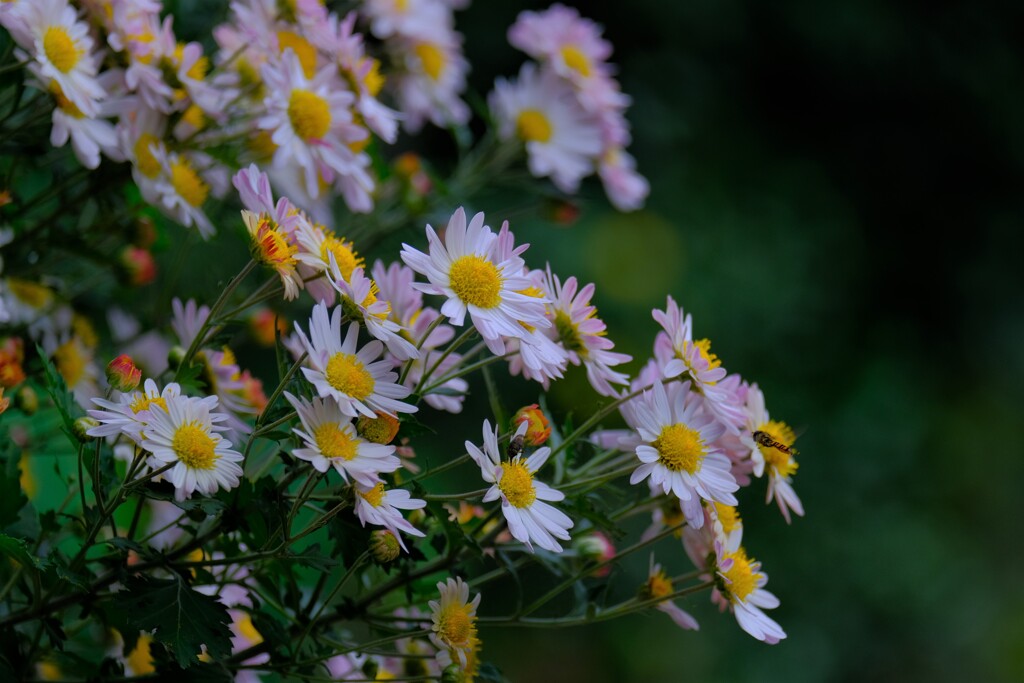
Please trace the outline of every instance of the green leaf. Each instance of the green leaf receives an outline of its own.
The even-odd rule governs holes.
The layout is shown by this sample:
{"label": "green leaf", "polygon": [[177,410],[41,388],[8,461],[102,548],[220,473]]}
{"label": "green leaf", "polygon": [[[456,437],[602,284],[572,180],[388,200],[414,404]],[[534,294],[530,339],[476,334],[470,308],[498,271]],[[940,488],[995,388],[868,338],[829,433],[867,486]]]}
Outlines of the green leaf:
{"label": "green leaf", "polygon": [[67,388],[63,378],[59,373],[41,346],[37,345],[37,352],[42,363],[46,385],[46,389],[58,410],[64,424],[64,430],[77,450],[79,443],[74,437],[74,415],[77,405]]}
{"label": "green leaf", "polygon": [[20,511],[29,501],[22,491],[20,481],[20,472],[16,464],[18,460],[12,459],[4,466],[0,466],[0,528],[4,528],[18,520]]}
{"label": "green leaf", "polygon": [[155,631],[154,639],[168,647],[179,665],[184,668],[196,664],[203,644],[214,661],[229,656],[231,652],[231,633],[227,626],[231,621],[226,608],[213,598],[192,590],[180,576],[169,580],[142,578],[129,580],[128,589],[113,597],[117,607],[127,618],[128,625],[140,631]]}
{"label": "green leaf", "polygon": [[38,568],[39,564],[38,560],[29,553],[25,540],[13,538],[5,534],[0,534],[0,553],[14,559],[26,570]]}

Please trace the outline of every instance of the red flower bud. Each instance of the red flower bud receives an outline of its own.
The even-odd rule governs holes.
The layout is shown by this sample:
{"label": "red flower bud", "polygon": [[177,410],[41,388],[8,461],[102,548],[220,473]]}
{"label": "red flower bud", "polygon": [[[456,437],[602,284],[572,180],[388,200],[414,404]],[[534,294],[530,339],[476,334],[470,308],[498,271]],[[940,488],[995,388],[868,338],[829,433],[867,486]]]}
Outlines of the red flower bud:
{"label": "red flower bud", "polygon": [[123,392],[133,391],[139,384],[141,380],[141,370],[134,364],[133,360],[130,356],[123,354],[110,361],[106,369],[106,376],[108,381],[113,388]]}

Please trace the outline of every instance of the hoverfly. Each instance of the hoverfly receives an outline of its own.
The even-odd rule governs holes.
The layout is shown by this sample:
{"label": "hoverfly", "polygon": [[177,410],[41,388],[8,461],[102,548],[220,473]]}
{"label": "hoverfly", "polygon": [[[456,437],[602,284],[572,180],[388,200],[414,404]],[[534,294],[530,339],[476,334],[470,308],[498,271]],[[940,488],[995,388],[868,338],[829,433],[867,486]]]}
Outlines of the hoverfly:
{"label": "hoverfly", "polygon": [[773,439],[769,434],[763,431],[755,431],[751,434],[754,440],[758,445],[768,448],[774,448],[785,454],[792,456],[796,456],[798,452],[795,448],[786,445]]}
{"label": "hoverfly", "polygon": [[524,435],[518,434],[511,439],[506,451],[507,455],[510,460],[522,453],[524,446]]}

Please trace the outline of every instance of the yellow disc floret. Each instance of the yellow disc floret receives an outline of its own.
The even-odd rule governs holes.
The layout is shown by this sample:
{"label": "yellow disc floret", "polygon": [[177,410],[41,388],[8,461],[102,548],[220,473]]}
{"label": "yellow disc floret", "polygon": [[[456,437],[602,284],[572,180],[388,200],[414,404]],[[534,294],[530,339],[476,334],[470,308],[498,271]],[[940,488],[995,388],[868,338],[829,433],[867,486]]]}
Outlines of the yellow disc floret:
{"label": "yellow disc floret", "polygon": [[54,353],[54,361],[57,369],[69,387],[76,387],[84,376],[88,359],[84,356],[81,345],[74,338],[59,346]]}
{"label": "yellow disc floret", "polygon": [[277,33],[280,54],[283,54],[289,48],[293,50],[300,64],[306,78],[313,78],[316,68],[317,53],[316,49],[311,43],[301,36],[291,31],[283,30]]}
{"label": "yellow disc floret", "polygon": [[754,561],[746,556],[744,548],[739,548],[736,552],[727,554],[726,558],[731,558],[733,562],[731,568],[723,573],[727,581],[726,589],[732,598],[744,601],[757,587],[758,573],[755,573],[751,565]]}
{"label": "yellow disc floret", "polygon": [[671,581],[663,570],[659,569],[648,578],[644,588],[644,593],[647,598],[665,598],[673,593],[673,586]]}
{"label": "yellow disc floret", "polygon": [[421,63],[424,71],[431,79],[435,81],[439,80],[445,66],[445,55],[441,48],[431,43],[420,43],[415,46],[414,51]]}
{"label": "yellow disc floret", "polygon": [[467,605],[463,603],[454,602],[445,606],[437,617],[437,624],[435,628],[438,638],[444,643],[454,647],[466,647],[471,639],[475,634],[475,628],[472,617],[469,613]]}
{"label": "yellow disc floret", "polygon": [[335,389],[346,395],[361,401],[371,395],[375,387],[375,380],[355,355],[338,352],[332,355],[327,364],[325,375],[328,383]]}
{"label": "yellow disc floret", "polygon": [[167,411],[167,407],[165,399],[161,396],[150,398],[145,394],[138,392],[129,406],[133,413],[138,413],[148,409],[155,404]]}
{"label": "yellow disc floret", "polygon": [[43,37],[43,49],[47,58],[60,73],[68,73],[76,66],[83,55],[83,51],[78,47],[65,28],[61,26],[50,26],[46,31]]}
{"label": "yellow disc floret", "polygon": [[320,256],[325,262],[329,262],[329,255],[333,254],[336,263],[343,278],[347,280],[351,277],[353,270],[364,265],[364,261],[353,249],[353,243],[337,237],[331,233],[325,231],[326,236],[320,247]]}
{"label": "yellow disc floret", "polygon": [[536,109],[524,109],[519,114],[516,121],[516,129],[519,136],[524,142],[547,142],[552,137],[552,126],[547,116],[542,112]]}
{"label": "yellow disc floret", "polygon": [[722,526],[724,533],[728,534],[737,529],[742,527],[742,521],[737,507],[716,502],[713,502],[717,515],[718,519]]}
{"label": "yellow disc floret", "polygon": [[314,430],[314,437],[318,448],[325,457],[332,459],[340,458],[346,461],[352,460],[357,454],[357,442],[341,429],[337,422],[325,422]]}
{"label": "yellow disc floret", "polygon": [[[780,476],[790,476],[796,472],[798,464],[791,454],[774,447],[764,445],[759,443],[757,446],[768,465],[775,468]],[[784,422],[772,420],[759,426],[757,431],[764,432],[774,441],[787,447],[791,447],[796,439],[793,429]]]}
{"label": "yellow disc floret", "polygon": [[704,456],[704,445],[699,432],[690,428],[684,424],[674,424],[663,427],[659,436],[652,444],[659,452],[661,464],[672,472],[685,471],[693,475],[699,470]]}
{"label": "yellow disc floret", "polygon": [[564,62],[568,67],[584,77],[589,77],[592,71],[590,61],[586,55],[579,48],[571,44],[561,47],[561,55]]}
{"label": "yellow disc floret", "polygon": [[180,461],[190,468],[195,469],[210,470],[214,468],[217,457],[215,453],[215,442],[205,429],[193,423],[186,423],[177,428],[172,441],[172,448]]}
{"label": "yellow disc floret", "polygon": [[160,164],[152,152],[151,147],[159,144],[159,139],[155,136],[149,133],[141,133],[134,146],[134,152],[136,160],[136,166],[142,174],[151,179],[156,177],[160,172]]}
{"label": "yellow disc floret", "polygon": [[497,485],[513,507],[522,508],[530,506],[536,498],[536,494],[531,473],[521,462],[510,462],[504,464],[501,478]]}
{"label": "yellow disc floret", "polygon": [[307,142],[324,137],[331,127],[331,116],[328,103],[324,98],[317,94],[306,90],[297,89],[292,91],[287,109],[290,122],[296,134],[303,140]]}
{"label": "yellow disc floret", "polygon": [[171,182],[176,192],[189,204],[194,207],[201,207],[205,202],[210,190],[209,186],[203,181],[188,161],[183,158],[180,158],[171,165]]}
{"label": "yellow disc floret", "polygon": [[374,507],[379,507],[383,502],[385,491],[383,483],[378,483],[376,486],[364,492],[360,490],[359,495],[371,505]]}
{"label": "yellow disc floret", "polygon": [[488,260],[476,255],[465,255],[457,259],[452,263],[449,273],[450,286],[456,295],[466,304],[488,309],[497,307],[501,301],[501,295],[502,279],[496,266]]}

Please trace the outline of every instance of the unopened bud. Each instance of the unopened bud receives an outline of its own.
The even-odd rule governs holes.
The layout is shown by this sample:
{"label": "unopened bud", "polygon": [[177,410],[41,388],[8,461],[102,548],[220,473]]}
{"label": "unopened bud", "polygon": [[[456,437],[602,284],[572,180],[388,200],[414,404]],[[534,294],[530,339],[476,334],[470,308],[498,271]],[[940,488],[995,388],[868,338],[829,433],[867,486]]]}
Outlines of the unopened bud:
{"label": "unopened bud", "polygon": [[441,683],[464,683],[465,679],[465,673],[457,664],[453,663],[443,670],[441,677]]}
{"label": "unopened bud", "polygon": [[581,212],[579,206],[569,201],[559,199],[548,202],[543,209],[543,215],[549,220],[561,226],[566,227],[572,226],[578,219]]}
{"label": "unopened bud", "polygon": [[134,390],[139,384],[141,380],[141,371],[134,363],[133,358],[123,353],[111,361],[106,368],[106,376],[109,383],[114,389],[123,392],[129,392]]}
{"label": "unopened bud", "polygon": [[178,369],[185,358],[186,350],[180,346],[175,345],[171,347],[168,353],[168,364],[171,369]]}
{"label": "unopened bud", "polygon": [[129,245],[123,248],[118,256],[118,261],[129,284],[136,286],[141,286],[149,284],[155,280],[157,273],[157,265],[152,255],[148,250]]}
{"label": "unopened bud", "polygon": [[541,446],[549,439],[552,430],[549,422],[536,403],[519,409],[512,420],[513,428],[517,427],[523,422],[527,422],[527,430],[524,436],[524,444],[533,447]]}
{"label": "unopened bud", "polygon": [[24,385],[14,394],[14,402],[16,407],[25,414],[31,416],[37,412],[39,405],[39,401],[37,393],[29,385]]}
{"label": "unopened bud", "polygon": [[101,425],[95,418],[84,416],[75,420],[73,424],[73,432],[76,438],[82,442],[88,442],[94,438],[87,433],[91,430]]}
{"label": "unopened bud", "polygon": [[[573,541],[572,546],[585,562],[604,562],[614,557],[616,552],[614,546],[609,538],[604,533],[595,531],[578,537]],[[590,573],[595,577],[604,577],[611,571],[611,565],[606,565]]]}
{"label": "unopened bud", "polygon": [[387,564],[394,561],[400,555],[401,549],[399,542],[393,533],[387,530],[377,530],[372,533],[370,539],[369,548],[371,555],[378,564]]}
{"label": "unopened bud", "polygon": [[385,445],[390,444],[398,433],[400,424],[396,417],[378,411],[373,419],[362,415],[357,422],[357,432],[364,439],[373,443]]}

